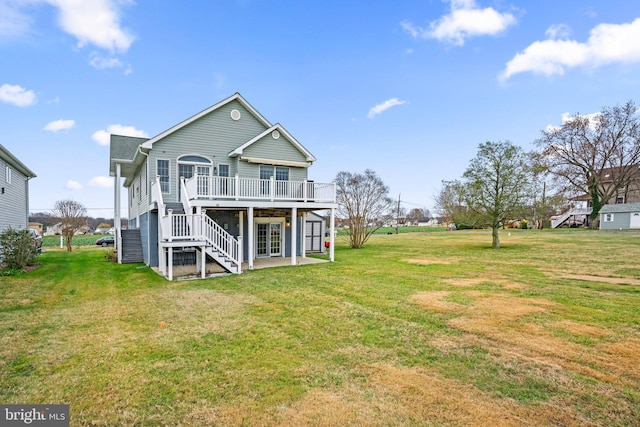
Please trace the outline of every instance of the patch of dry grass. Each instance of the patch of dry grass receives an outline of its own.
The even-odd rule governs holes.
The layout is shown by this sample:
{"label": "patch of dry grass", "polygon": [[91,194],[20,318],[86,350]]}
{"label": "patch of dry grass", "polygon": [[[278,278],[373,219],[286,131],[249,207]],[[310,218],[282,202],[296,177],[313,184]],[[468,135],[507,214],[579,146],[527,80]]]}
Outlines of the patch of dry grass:
{"label": "patch of dry grass", "polygon": [[72,425],[257,425],[261,426],[524,425],[633,425],[640,417],[640,292],[636,284],[639,271],[626,265],[640,254],[640,239],[635,234],[514,231],[502,240],[503,250],[490,250],[490,233],[474,231],[375,236],[365,248],[356,251],[337,246],[335,264],[255,271],[238,276],[187,282],[167,282],[145,269],[101,263],[101,252],[45,253],[43,266],[28,277],[12,277],[0,283],[0,402],[71,403]]}

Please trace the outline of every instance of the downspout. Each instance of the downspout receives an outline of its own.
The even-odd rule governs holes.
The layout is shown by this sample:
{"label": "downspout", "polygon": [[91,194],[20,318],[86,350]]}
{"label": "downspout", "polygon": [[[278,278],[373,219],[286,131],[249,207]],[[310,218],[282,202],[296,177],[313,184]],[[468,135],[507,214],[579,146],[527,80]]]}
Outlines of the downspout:
{"label": "downspout", "polygon": [[114,192],[114,216],[115,238],[115,249],[117,252],[117,259],[119,264],[123,263],[122,262],[121,239],[121,212],[120,214],[121,206],[120,184],[121,176],[121,163],[115,163]]}
{"label": "downspout", "polygon": [[31,177],[27,176],[26,179],[25,183],[26,189],[25,187],[26,201],[26,224],[27,226],[26,228],[28,231],[29,227],[29,181],[34,177]]}

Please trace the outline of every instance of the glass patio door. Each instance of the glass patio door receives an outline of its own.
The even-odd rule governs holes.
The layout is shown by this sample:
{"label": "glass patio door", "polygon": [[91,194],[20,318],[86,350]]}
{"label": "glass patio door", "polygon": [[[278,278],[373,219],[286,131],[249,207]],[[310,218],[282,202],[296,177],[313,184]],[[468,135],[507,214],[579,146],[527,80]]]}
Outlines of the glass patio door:
{"label": "glass patio door", "polygon": [[282,256],[282,223],[258,223],[256,229],[256,257],[265,257]]}
{"label": "glass patio door", "polygon": [[281,223],[270,223],[270,256],[281,256]]}
{"label": "glass patio door", "polygon": [[269,224],[265,223],[258,223],[257,226],[256,251],[256,257],[265,257],[269,256],[268,253],[268,241],[269,237],[268,234],[268,230]]}

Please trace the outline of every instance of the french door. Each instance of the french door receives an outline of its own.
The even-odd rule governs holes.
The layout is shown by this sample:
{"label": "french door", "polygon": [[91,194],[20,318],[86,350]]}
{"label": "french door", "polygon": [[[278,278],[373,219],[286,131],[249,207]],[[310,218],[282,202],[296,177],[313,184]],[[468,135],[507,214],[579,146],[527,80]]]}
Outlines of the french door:
{"label": "french door", "polygon": [[282,244],[283,236],[282,232],[283,226],[282,222],[260,222],[256,224],[256,257],[267,257],[282,256]]}

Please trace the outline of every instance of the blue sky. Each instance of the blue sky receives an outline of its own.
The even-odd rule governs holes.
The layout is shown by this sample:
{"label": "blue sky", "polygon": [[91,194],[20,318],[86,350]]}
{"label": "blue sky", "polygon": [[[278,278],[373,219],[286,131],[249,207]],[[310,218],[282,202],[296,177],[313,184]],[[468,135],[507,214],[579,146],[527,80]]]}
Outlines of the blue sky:
{"label": "blue sky", "polygon": [[508,140],[529,150],[546,126],[560,124],[564,114],[589,114],[629,100],[640,101],[640,2],[624,0],[537,0],[285,1],[231,0],[227,1],[37,0],[0,0],[0,142],[38,175],[30,184],[31,211],[49,211],[57,200],[70,198],[85,204],[91,216],[113,217],[113,179],[108,177],[108,133],[151,137],[238,91],[273,124],[279,122],[317,157],[309,178],[330,183],[339,171],[361,172],[370,167],[390,188],[393,199],[400,194],[406,208],[431,207],[442,180],[459,179],[481,142]]}

